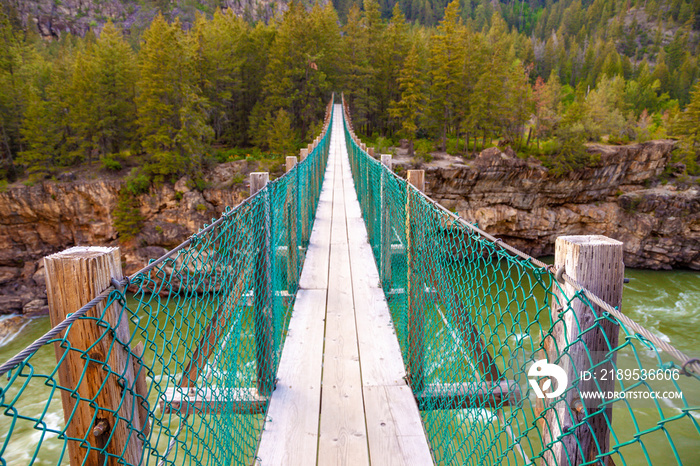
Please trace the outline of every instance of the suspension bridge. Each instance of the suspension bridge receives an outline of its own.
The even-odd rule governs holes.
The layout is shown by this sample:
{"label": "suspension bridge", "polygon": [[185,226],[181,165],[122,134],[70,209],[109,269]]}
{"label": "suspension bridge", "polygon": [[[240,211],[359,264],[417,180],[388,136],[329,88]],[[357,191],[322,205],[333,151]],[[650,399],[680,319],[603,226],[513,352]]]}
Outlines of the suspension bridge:
{"label": "suspension bridge", "polygon": [[[478,465],[693,464],[700,444],[700,407],[697,399],[700,363],[626,317],[622,311],[623,278],[622,243],[601,236],[559,237],[554,265],[544,264],[479,229],[423,195],[424,172],[410,169],[405,180],[392,170],[390,156],[376,154],[356,137],[344,100],[329,102],[322,134],[296,157],[287,157],[287,174],[271,182],[267,173],[251,173],[251,196],[175,248],[129,277],[123,277],[118,248],[76,247],[45,258],[52,329],[0,367],[0,463],[5,464],[135,465],[341,465]],[[682,394],[670,400],[653,395],[661,392]],[[641,403],[657,409],[640,412]],[[57,361],[47,366],[44,355]]]}

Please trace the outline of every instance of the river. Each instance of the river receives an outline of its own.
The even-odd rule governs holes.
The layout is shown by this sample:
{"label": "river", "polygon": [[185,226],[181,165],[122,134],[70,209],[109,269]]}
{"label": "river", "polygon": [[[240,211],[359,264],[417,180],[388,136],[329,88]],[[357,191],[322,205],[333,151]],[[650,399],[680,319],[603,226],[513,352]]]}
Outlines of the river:
{"label": "river", "polygon": [[[625,285],[623,299],[623,312],[662,338],[672,342],[676,347],[693,357],[700,357],[698,342],[700,335],[700,273],[687,271],[654,271],[627,269],[625,274],[631,281]],[[655,464],[677,464],[674,449],[682,460],[696,460],[700,445],[697,428],[700,417],[699,411],[691,411],[695,424],[684,419],[677,423],[670,422],[666,426],[673,443],[672,448],[663,428],[641,437],[642,442],[636,442],[625,449],[624,464],[646,464],[647,457]],[[0,360],[4,361],[15,354],[49,329],[49,317],[38,317],[30,320],[17,336],[0,340]],[[11,442],[12,446],[5,451],[5,459],[8,464],[25,464],[34,456],[37,443],[41,438],[41,431],[31,428],[23,428],[16,431]],[[656,426],[654,421],[659,419],[658,410],[663,410],[665,416],[681,413],[680,400],[660,404],[652,402],[635,402],[630,404],[629,412],[633,412],[641,430]],[[63,442],[54,438],[43,441],[37,464],[56,464],[60,459]],[[38,397],[29,393],[15,404],[22,412],[36,415],[45,405],[45,394]],[[680,384],[687,403],[691,406],[698,406],[700,402],[700,381],[684,379]],[[618,402],[615,413],[616,419],[615,428],[626,438],[631,438],[636,427],[630,419],[625,419],[625,412],[618,413]],[[54,395],[55,399],[44,419],[52,428],[58,428],[62,423],[63,416],[58,396]],[[51,349],[40,352],[33,360],[35,369],[49,371],[56,365]],[[4,442],[12,418],[0,416],[0,442]],[[638,367],[635,361],[621,363],[621,367]],[[520,458],[511,458],[520,465]],[[616,464],[621,464],[615,456]]]}

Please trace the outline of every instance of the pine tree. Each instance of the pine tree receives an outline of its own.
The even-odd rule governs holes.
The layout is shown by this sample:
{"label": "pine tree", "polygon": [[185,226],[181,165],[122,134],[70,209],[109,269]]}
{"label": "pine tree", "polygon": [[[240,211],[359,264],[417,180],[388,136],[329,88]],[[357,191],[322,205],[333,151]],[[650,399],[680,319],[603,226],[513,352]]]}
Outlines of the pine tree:
{"label": "pine tree", "polygon": [[196,19],[192,33],[198,44],[195,56],[198,85],[210,106],[210,121],[215,134],[214,137],[217,142],[231,144],[239,143],[246,138],[237,112],[239,107],[244,105],[244,95],[248,84],[241,73],[246,60],[246,46],[249,39],[249,26],[245,21],[230,10],[223,12],[217,9],[211,21],[200,15]]}
{"label": "pine tree", "polygon": [[139,93],[136,100],[138,107],[138,121],[141,143],[149,158],[148,170],[157,180],[182,173],[200,163],[206,141],[211,135],[211,128],[206,124],[207,104],[193,78],[192,58],[197,46],[196,40],[183,34],[179,20],[169,25],[159,13],[145,34],[139,56],[140,76],[138,83]]}
{"label": "pine tree", "polygon": [[265,120],[271,114],[281,108],[285,109],[292,119],[293,127],[305,139],[310,136],[309,130],[318,120],[323,118],[326,103],[331,94],[331,90],[338,81],[339,71],[337,67],[339,51],[340,31],[337,25],[337,16],[330,3],[322,8],[316,4],[309,15],[300,2],[292,1],[278,26],[277,33],[271,46],[266,74],[262,84],[260,99],[250,115],[250,133],[252,140],[267,148]]}
{"label": "pine tree", "polygon": [[296,147],[295,143],[296,137],[292,128],[291,119],[288,113],[283,109],[279,109],[274,116],[268,120],[268,139],[271,153],[287,156],[293,154]]}
{"label": "pine tree", "polygon": [[75,138],[80,149],[90,161],[92,152],[97,152],[103,155],[117,153],[129,147],[135,142],[133,136],[136,122],[135,87],[137,72],[135,55],[130,47],[123,39],[120,31],[109,21],[105,26],[96,42],[87,46],[85,50],[77,53],[73,67],[70,88],[70,125],[75,131]]}
{"label": "pine tree", "polygon": [[343,80],[344,88],[347,92],[347,99],[355,126],[359,128],[365,127],[368,123],[371,110],[370,97],[370,90],[367,84],[371,77],[371,73],[368,52],[369,43],[366,31],[366,23],[363,18],[358,4],[356,2],[349,10],[347,23],[343,29],[344,35],[344,47]]}
{"label": "pine tree", "polygon": [[51,168],[54,164],[55,154],[61,139],[61,132],[56,113],[55,105],[41,96],[38,90],[32,89],[28,99],[23,121],[21,132],[25,145],[25,150],[19,153],[17,160],[20,164],[24,165],[31,180],[41,180],[51,173]]}
{"label": "pine tree", "polygon": [[698,163],[700,160],[700,81],[692,89],[690,102],[686,108],[681,114],[676,125],[672,129],[675,134],[681,137],[681,149],[685,157],[687,171],[694,176],[700,174],[700,167]]}
{"label": "pine tree", "polygon": [[399,77],[410,48],[406,19],[402,12],[398,2],[393,7],[392,17],[387,27],[385,35],[385,52],[383,55],[382,68],[378,79],[380,80],[380,87],[384,92],[380,105],[380,114],[385,116],[380,123],[383,129],[385,128],[392,133],[395,129],[395,125],[390,120],[390,109],[393,103],[400,99]]}
{"label": "pine tree", "polygon": [[[425,88],[425,83],[423,79],[422,59],[419,47],[419,43],[415,38],[413,44],[405,61],[398,80],[400,92],[400,100],[392,102],[390,109],[390,115],[397,121],[400,126],[399,135],[406,138],[414,139],[422,117],[426,99]],[[413,146],[411,142],[411,150]]]}
{"label": "pine tree", "polygon": [[445,16],[438,26],[436,34],[432,38],[430,47],[431,105],[430,109],[432,124],[440,136],[441,149],[445,151],[448,133],[453,125],[456,112],[457,97],[460,93],[459,87],[462,82],[463,60],[463,48],[460,42],[463,27],[459,15],[459,0],[452,0],[445,11]]}

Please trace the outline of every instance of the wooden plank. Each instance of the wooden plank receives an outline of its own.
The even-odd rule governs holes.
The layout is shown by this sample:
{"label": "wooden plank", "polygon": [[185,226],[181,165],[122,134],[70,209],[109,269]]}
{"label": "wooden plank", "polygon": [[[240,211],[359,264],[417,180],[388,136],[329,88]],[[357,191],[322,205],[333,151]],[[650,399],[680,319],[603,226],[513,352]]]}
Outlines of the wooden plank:
{"label": "wooden plank", "polygon": [[333,142],[329,162],[334,168],[333,201],[330,254],[329,259],[328,298],[326,312],[326,333],[324,354],[323,383],[319,439],[318,464],[359,465],[369,463],[359,362],[359,355],[355,325],[350,262],[345,214],[345,203],[342,167],[340,162],[341,150],[336,141],[341,134],[339,124],[343,123],[339,120],[334,123]]}
{"label": "wooden plank", "polygon": [[418,404],[421,410],[456,409],[463,409],[471,407],[481,407],[488,406],[493,408],[505,405],[517,404],[522,398],[520,386],[513,380],[505,380],[497,383],[486,382],[477,384],[469,383],[442,383],[430,384],[417,396]]}
{"label": "wooden plank", "polygon": [[319,207],[310,240],[299,281],[299,288],[304,289],[326,289],[328,282],[328,265],[330,250],[331,216],[331,212],[332,206],[328,203],[323,204],[319,204]]}
{"label": "wooden plank", "polygon": [[[316,219],[300,280],[300,289],[293,313],[280,364],[277,388],[273,394],[258,453],[259,465],[338,464],[358,465],[369,464],[371,454],[374,464],[432,464],[431,454],[423,429],[416,401],[404,379],[405,372],[397,339],[394,335],[388,308],[379,285],[379,279],[350,173],[342,129],[342,118],[334,120],[329,159]],[[304,320],[304,309],[313,309]]]}
{"label": "wooden plank", "polygon": [[389,466],[408,465],[412,464],[402,451],[399,439],[397,425],[389,407],[386,390],[384,386],[367,386],[363,388],[369,448],[372,463]]}
{"label": "wooden plank", "polygon": [[[353,276],[353,291],[356,313],[356,321],[362,368],[363,385],[405,385],[404,378],[406,374],[398,342],[387,304],[383,292],[379,286],[379,278],[372,254],[366,239],[366,233],[364,244],[350,242],[351,250],[350,254]],[[355,221],[349,221],[349,238],[358,237],[362,234],[358,230],[365,230],[361,218]]]}
{"label": "wooden plank", "polygon": [[318,464],[343,464],[352,465],[369,464],[360,371],[356,329],[353,308],[352,290],[348,285],[352,283],[346,235],[345,244],[331,244],[329,283],[326,323],[326,340],[324,357],[323,390],[321,409]]}
{"label": "wooden plank", "polygon": [[345,203],[355,313],[362,379],[368,440],[371,463],[383,465],[431,465],[433,462],[416,401],[405,379],[406,374],[400,349],[391,319],[390,312],[381,287],[379,275],[371,248],[368,242],[365,224],[359,213],[360,208],[354,186],[349,179],[349,162],[345,154],[343,158]]}
{"label": "wooden plank", "polygon": [[299,290],[290,322],[279,367],[277,387],[273,394],[267,416],[268,420],[262,435],[258,452],[260,464],[271,465],[304,465],[315,464],[317,452],[317,443],[321,397],[321,380],[326,290]]}
{"label": "wooden plank", "polygon": [[416,404],[409,387],[405,386],[367,386],[363,387],[367,420],[368,438],[371,460],[373,464],[388,465],[434,465]]}
{"label": "wooden plank", "polygon": [[185,387],[175,387],[167,389],[159,401],[160,408],[165,413],[177,412],[183,414],[198,414],[202,415],[225,412],[232,412],[250,414],[259,414],[265,411],[269,398],[259,395],[255,388]]}
{"label": "wooden plank", "polygon": [[144,354],[144,345],[142,341],[139,341],[136,346],[132,349],[133,355],[132,361],[133,371],[135,378],[134,388],[137,396],[142,399],[137,399],[137,408],[139,412],[139,417],[142,421],[143,427],[142,431],[144,436],[148,437],[150,430],[150,425],[148,403],[148,385],[146,379],[147,367],[141,362]]}

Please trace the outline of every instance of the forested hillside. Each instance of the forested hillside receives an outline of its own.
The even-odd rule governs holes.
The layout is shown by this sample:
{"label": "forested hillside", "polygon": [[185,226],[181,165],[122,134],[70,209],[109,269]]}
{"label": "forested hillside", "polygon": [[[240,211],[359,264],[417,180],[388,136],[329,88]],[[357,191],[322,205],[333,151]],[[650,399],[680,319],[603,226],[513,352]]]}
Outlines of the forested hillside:
{"label": "forested hillside", "polygon": [[697,160],[700,143],[700,92],[698,60],[699,0],[626,1],[497,3],[402,1],[394,5],[366,0],[363,5],[329,4],[308,9],[300,3],[289,3],[286,13],[267,23],[247,21],[228,10],[198,16],[189,29],[158,14],[141,36],[125,38],[121,30],[109,22],[96,35],[90,30],[83,38],[66,34],[52,41],[42,37],[12,9],[3,10],[0,30],[0,184],[18,179],[31,183],[54,176],[63,168],[97,161],[104,170],[131,168],[120,207],[121,222],[128,231],[131,196],[144,191],[153,183],[168,182],[187,172],[194,180],[205,165],[241,157],[274,157],[291,153],[318,132],[325,105],[333,90],[346,92],[356,126],[380,146],[395,145],[400,137],[414,141],[417,155],[427,159],[435,149],[468,156],[492,144],[508,145],[523,156],[534,155],[558,173],[596,162],[583,150],[585,141],[625,142],[672,136],[682,139],[676,158],[683,173],[699,175]]}

